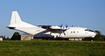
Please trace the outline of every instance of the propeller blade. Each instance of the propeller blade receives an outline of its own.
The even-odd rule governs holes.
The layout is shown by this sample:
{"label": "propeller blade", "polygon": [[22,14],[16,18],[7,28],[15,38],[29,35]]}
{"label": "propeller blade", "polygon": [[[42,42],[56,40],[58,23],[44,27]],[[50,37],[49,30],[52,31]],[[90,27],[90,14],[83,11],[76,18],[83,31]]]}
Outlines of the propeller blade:
{"label": "propeller blade", "polygon": [[62,24],[58,27],[63,27],[63,24]]}
{"label": "propeller blade", "polygon": [[68,25],[66,25],[66,28],[68,28]]}
{"label": "propeller blade", "polygon": [[59,27],[62,29],[63,27],[63,22]]}

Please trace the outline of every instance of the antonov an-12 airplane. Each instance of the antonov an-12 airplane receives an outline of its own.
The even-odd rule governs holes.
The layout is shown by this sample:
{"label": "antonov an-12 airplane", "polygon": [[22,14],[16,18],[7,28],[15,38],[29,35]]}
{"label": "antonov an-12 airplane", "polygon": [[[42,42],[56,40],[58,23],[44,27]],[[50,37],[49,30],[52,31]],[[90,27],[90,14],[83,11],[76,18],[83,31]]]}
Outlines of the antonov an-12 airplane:
{"label": "antonov an-12 airplane", "polygon": [[93,31],[89,29],[81,27],[67,27],[69,26],[63,27],[62,25],[60,26],[43,25],[39,25],[40,27],[32,25],[21,20],[21,19],[17,11],[13,11],[12,14],[11,18],[10,25],[8,25],[9,30],[10,29],[13,29],[21,31],[35,36],[40,37],[49,37],[60,38],[58,37],[63,38],[78,38],[91,37],[95,37],[96,33]]}

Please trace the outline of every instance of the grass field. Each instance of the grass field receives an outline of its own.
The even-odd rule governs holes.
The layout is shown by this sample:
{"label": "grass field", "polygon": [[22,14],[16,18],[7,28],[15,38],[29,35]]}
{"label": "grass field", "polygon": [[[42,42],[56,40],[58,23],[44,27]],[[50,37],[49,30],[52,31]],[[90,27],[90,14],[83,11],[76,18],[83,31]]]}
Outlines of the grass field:
{"label": "grass field", "polygon": [[61,41],[57,40],[59,41],[55,40],[34,40],[30,41],[0,41],[0,56],[105,56],[105,42],[97,41],[98,42],[90,41],[67,41],[59,40]]}

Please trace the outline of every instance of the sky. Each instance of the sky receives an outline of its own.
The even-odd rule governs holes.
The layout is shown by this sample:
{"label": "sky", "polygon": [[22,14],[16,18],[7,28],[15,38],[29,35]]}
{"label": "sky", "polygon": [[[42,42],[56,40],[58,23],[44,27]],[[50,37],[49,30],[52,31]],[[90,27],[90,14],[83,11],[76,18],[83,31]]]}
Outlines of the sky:
{"label": "sky", "polygon": [[9,24],[10,23],[11,15],[12,11],[18,11],[19,14],[22,20],[29,23],[37,26],[40,25],[61,25],[63,23],[64,27],[66,24],[71,27],[73,25],[75,27],[83,27],[88,28],[94,30],[98,30],[103,34],[105,35],[105,0],[7,0],[9,1],[5,0],[0,0],[0,22],[1,20],[0,25],[0,35],[11,37],[15,31],[16,32],[18,31],[14,30],[13,30],[6,28]]}

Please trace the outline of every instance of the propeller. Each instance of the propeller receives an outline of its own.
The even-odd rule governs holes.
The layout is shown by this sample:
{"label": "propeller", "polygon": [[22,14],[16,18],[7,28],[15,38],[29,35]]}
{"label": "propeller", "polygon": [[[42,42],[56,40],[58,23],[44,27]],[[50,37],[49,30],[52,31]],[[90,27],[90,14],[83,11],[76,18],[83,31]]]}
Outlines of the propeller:
{"label": "propeller", "polygon": [[[63,28],[65,30],[63,30],[61,31],[60,36],[63,32],[64,35],[66,35],[65,31],[68,29],[70,29],[66,23],[66,26],[64,27],[63,26],[63,23],[58,27],[61,27],[61,30]],[[67,28],[65,29],[64,28]]]}
{"label": "propeller", "polygon": [[58,27],[63,27],[63,24],[62,24]]}
{"label": "propeller", "polygon": [[66,23],[66,28],[67,30],[68,26]]}
{"label": "propeller", "polygon": [[66,23],[66,29],[70,29],[70,28]]}
{"label": "propeller", "polygon": [[65,27],[63,27],[63,23],[59,26],[61,29],[65,29],[63,28],[69,29],[67,23]]}
{"label": "propeller", "polygon": [[58,27],[62,28],[63,27],[63,23]]}

